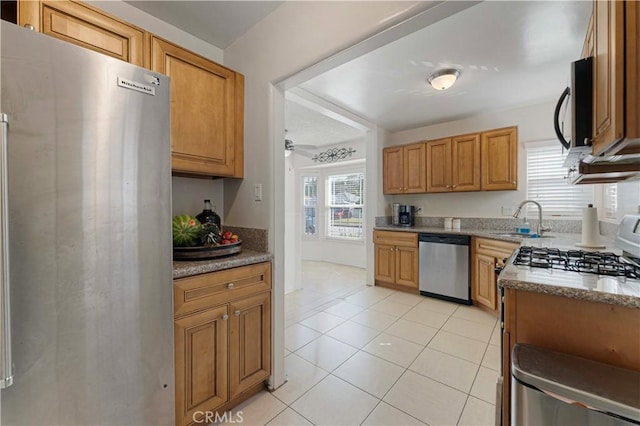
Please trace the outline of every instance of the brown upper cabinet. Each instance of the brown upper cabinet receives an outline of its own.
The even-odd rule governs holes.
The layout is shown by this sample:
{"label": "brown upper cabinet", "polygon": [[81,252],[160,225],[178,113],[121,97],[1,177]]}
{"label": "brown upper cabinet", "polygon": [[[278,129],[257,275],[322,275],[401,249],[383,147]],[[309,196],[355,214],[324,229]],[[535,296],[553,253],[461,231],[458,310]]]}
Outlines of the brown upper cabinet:
{"label": "brown upper cabinet", "polygon": [[517,126],[461,135],[402,146],[388,147],[383,150],[384,173],[383,186],[385,194],[430,193],[511,190],[517,189],[517,165],[518,143]]}
{"label": "brown upper cabinet", "polygon": [[174,173],[210,176],[243,177],[243,129],[244,79],[242,75],[162,39],[152,36],[151,43],[151,67],[153,71],[165,74],[171,78],[172,168]]}
{"label": "brown upper cabinet", "polygon": [[638,105],[640,98],[640,67],[639,63],[640,49],[640,7],[637,1],[593,1],[592,34],[587,30],[586,43],[592,38],[594,60],[593,71],[593,155],[627,153],[640,153],[640,109]]}
{"label": "brown upper cabinet", "polygon": [[66,0],[44,1],[18,1],[18,24],[22,26],[30,26],[34,29],[48,35],[116,58],[143,67],[144,61],[143,47],[145,35],[144,30],[119,20],[99,10],[84,3]]}
{"label": "brown upper cabinet", "polygon": [[421,193],[426,192],[426,178],[425,180],[426,167],[425,144],[422,142],[404,146],[385,148],[383,151],[383,192],[386,194],[398,194]]}
{"label": "brown upper cabinet", "polygon": [[483,191],[498,190],[513,190],[517,189],[517,154],[518,146],[517,127],[510,127],[481,133],[481,187]]}
{"label": "brown upper cabinet", "polygon": [[477,191],[481,190],[480,147],[480,134],[476,133],[426,142],[427,166],[427,192],[452,192]]}
{"label": "brown upper cabinet", "polygon": [[73,0],[18,0],[18,25],[29,26],[43,33],[104,54],[171,76],[172,166],[173,174],[197,177],[244,177],[244,76],[236,72],[116,18],[82,2]]}

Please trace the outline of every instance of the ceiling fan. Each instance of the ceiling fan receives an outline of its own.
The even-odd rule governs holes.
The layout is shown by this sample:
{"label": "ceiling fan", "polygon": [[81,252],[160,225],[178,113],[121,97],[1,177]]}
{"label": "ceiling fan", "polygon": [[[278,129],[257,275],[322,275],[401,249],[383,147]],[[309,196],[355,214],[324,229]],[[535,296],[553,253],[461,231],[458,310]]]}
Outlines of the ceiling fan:
{"label": "ceiling fan", "polygon": [[314,145],[307,145],[303,144],[299,145],[294,145],[294,142],[290,139],[285,139],[285,156],[290,156],[294,151],[298,154],[302,155],[309,158],[313,157],[315,155],[312,153],[307,150],[316,150],[319,148]]}

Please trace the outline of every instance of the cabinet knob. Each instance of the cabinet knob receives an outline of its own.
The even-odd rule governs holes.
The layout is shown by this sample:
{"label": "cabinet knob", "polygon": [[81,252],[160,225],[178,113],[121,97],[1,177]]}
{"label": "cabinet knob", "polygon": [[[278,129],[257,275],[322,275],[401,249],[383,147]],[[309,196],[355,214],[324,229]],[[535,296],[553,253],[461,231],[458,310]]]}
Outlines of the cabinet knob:
{"label": "cabinet knob", "polygon": [[236,310],[234,313],[235,316],[239,316],[241,315],[241,311],[240,310]]}
{"label": "cabinet knob", "polygon": [[229,319],[229,315],[227,314],[225,314],[221,317],[223,318],[221,319],[225,321]]}
{"label": "cabinet knob", "polygon": [[515,185],[516,183],[516,181],[512,181],[512,184]]}
{"label": "cabinet knob", "polygon": [[455,183],[453,186],[452,184],[452,188],[456,188],[456,187]]}
{"label": "cabinet knob", "polygon": [[234,288],[234,284],[235,283],[232,282],[228,283],[227,287],[228,289],[232,289]]}
{"label": "cabinet knob", "polygon": [[33,25],[29,24],[25,24],[24,27],[25,28],[32,31],[35,31],[35,27]]}

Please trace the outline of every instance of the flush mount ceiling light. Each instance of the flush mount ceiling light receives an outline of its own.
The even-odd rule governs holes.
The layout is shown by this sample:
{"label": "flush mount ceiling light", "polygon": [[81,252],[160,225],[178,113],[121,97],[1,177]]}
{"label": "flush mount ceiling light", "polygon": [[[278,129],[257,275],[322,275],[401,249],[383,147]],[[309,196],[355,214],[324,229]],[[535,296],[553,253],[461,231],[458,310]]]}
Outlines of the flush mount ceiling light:
{"label": "flush mount ceiling light", "polygon": [[437,90],[445,90],[451,87],[455,82],[460,75],[460,71],[456,69],[444,69],[436,72],[430,75],[427,79],[431,86]]}

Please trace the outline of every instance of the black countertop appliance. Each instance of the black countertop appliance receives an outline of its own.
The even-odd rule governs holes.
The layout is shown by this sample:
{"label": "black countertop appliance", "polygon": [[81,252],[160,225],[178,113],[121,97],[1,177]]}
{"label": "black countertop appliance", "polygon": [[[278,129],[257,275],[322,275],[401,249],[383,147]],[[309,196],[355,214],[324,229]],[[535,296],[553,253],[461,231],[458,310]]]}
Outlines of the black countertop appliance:
{"label": "black countertop appliance", "polygon": [[415,206],[407,205],[399,205],[399,226],[412,227],[414,226],[415,210]]}

